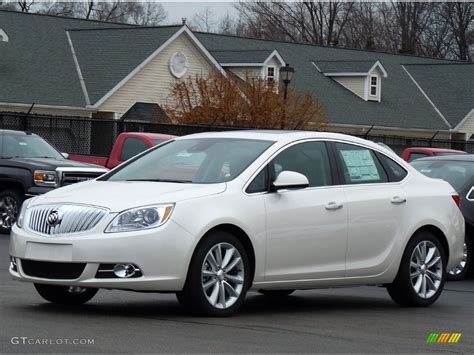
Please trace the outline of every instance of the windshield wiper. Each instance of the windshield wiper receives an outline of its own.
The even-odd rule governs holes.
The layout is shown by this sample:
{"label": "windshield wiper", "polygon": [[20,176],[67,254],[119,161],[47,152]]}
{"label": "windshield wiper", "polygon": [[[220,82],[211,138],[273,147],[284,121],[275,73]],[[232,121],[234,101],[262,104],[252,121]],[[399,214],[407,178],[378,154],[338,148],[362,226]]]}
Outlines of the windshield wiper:
{"label": "windshield wiper", "polygon": [[157,182],[161,182],[178,183],[190,183],[194,182],[191,180],[165,179],[128,179],[124,181],[140,181]]}

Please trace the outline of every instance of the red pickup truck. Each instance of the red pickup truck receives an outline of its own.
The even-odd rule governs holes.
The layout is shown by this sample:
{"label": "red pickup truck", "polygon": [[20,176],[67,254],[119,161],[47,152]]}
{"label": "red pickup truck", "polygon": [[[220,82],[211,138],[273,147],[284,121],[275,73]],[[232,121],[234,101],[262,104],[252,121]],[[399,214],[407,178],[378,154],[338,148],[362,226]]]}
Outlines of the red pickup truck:
{"label": "red pickup truck", "polygon": [[117,137],[109,157],[94,156],[70,154],[67,159],[81,162],[94,164],[103,166],[107,168],[111,169],[119,165],[123,162],[144,151],[152,147],[175,137],[176,136],[171,135],[151,133],[145,133],[125,132],[127,133],[122,133]]}
{"label": "red pickup truck", "polygon": [[402,153],[401,157],[406,161],[410,162],[416,159],[431,156],[449,155],[462,154],[466,154],[466,152],[458,150],[440,148],[424,147],[411,147],[405,149]]}

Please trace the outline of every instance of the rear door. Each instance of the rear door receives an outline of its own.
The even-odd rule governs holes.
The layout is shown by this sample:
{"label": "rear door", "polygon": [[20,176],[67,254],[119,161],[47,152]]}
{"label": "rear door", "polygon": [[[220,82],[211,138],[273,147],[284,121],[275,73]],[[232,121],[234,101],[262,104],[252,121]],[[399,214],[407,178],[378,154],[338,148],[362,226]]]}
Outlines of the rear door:
{"label": "rear door", "polygon": [[376,275],[386,270],[392,261],[393,251],[397,240],[403,233],[403,222],[406,209],[407,199],[400,181],[408,174],[401,166],[384,155],[362,146],[343,143],[334,143],[335,152],[338,159],[342,178],[345,183],[345,193],[348,218],[348,245],[346,263],[346,277],[370,276]]}

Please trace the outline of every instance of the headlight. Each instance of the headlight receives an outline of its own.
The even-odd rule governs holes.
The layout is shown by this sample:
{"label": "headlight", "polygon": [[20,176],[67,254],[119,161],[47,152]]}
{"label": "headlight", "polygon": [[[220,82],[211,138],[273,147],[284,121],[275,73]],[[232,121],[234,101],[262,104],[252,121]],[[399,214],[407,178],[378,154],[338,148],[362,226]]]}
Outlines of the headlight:
{"label": "headlight", "polygon": [[55,186],[57,181],[56,177],[57,177],[56,173],[57,172],[53,171],[36,170],[35,172],[34,170],[34,181],[36,185],[41,186]]}
{"label": "headlight", "polygon": [[23,224],[26,211],[32,199],[31,198],[26,200],[25,200],[22,205],[21,209],[16,222],[18,227],[21,228],[23,227]]}
{"label": "headlight", "polygon": [[174,204],[164,204],[166,205],[161,205],[141,207],[128,210],[121,213],[113,219],[111,223],[107,227],[104,232],[106,233],[123,232],[133,231],[154,228],[158,227],[167,222],[174,208]]}

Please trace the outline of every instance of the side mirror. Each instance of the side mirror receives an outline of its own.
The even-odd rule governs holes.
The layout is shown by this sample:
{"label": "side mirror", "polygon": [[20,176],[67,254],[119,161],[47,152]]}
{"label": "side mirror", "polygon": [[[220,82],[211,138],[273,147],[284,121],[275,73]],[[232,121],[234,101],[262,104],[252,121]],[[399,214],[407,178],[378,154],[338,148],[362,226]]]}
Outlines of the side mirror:
{"label": "side mirror", "polygon": [[69,154],[64,152],[61,152],[61,155],[66,159],[70,158],[69,157]]}
{"label": "side mirror", "polygon": [[297,172],[291,171],[282,171],[275,180],[272,185],[272,191],[276,191],[284,189],[301,189],[305,188],[309,186],[309,182],[306,176]]}

